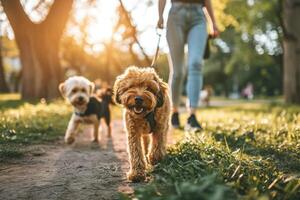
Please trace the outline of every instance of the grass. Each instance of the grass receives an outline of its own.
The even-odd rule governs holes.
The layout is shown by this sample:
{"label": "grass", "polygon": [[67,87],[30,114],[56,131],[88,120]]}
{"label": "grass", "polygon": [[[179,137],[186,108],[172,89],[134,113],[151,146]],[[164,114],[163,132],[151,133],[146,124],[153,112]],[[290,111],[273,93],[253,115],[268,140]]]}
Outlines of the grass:
{"label": "grass", "polygon": [[[199,134],[186,133],[182,131],[173,131],[170,136],[180,142],[174,145],[169,146],[167,155],[163,161],[148,171],[151,178],[150,184],[136,188],[135,193],[131,196],[122,195],[122,199],[160,200],[209,199],[217,200],[238,199],[300,199],[300,107],[291,105],[240,102],[238,105],[219,108],[212,107],[199,110],[198,116],[205,130]],[[0,162],[24,156],[27,152],[28,147],[41,144],[51,144],[63,137],[72,109],[68,104],[61,100],[51,102],[39,101],[29,103],[20,100],[18,95],[0,95]],[[112,113],[114,119],[121,117],[120,109],[114,107]],[[187,115],[181,115],[182,122],[186,121]]]}
{"label": "grass", "polygon": [[[29,102],[22,101],[19,94],[1,94],[0,97],[0,161],[7,161],[13,158],[20,158],[30,151],[31,149],[26,147],[32,147],[33,145],[50,144],[63,138],[68,122],[72,112],[72,108],[69,104],[62,100],[58,100],[47,102],[44,100]],[[115,119],[121,118],[122,115],[118,108],[114,107],[112,109],[112,118]]]}
{"label": "grass", "polygon": [[[202,109],[198,113],[205,130],[199,134],[184,133],[183,131],[176,131],[172,133],[173,137],[180,138],[180,142],[168,148],[168,153],[164,160],[148,172],[152,179],[148,185],[135,189],[134,198],[143,200],[162,200],[169,199],[176,200],[211,199],[215,200],[238,199],[300,199],[300,107],[276,104],[246,103],[237,106],[231,106],[220,108],[212,108]],[[123,195],[121,199],[129,199],[134,197]],[[182,121],[186,121],[186,116],[182,116]]]}
{"label": "grass", "polygon": [[29,103],[20,100],[18,95],[0,95],[0,161],[9,159],[22,157],[27,152],[26,147],[38,144],[46,144],[59,139],[64,134],[67,123],[70,116],[71,108],[61,100],[47,103],[43,101],[39,102],[33,102]]}

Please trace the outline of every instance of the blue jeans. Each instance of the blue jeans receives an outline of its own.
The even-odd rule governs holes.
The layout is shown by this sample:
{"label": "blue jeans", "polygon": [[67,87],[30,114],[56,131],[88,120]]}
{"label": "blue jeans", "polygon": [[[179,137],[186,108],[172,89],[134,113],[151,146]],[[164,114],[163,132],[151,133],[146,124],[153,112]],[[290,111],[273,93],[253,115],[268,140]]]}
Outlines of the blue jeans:
{"label": "blue jeans", "polygon": [[[187,94],[189,102],[189,106],[192,108],[198,108],[199,95],[203,84],[202,69],[203,57],[208,34],[207,32],[205,16],[201,4],[177,3],[172,3],[167,23],[167,41],[169,46],[170,54],[169,64],[170,68],[170,80],[173,105],[174,107],[178,107],[179,105],[185,78],[187,74]],[[184,63],[184,47],[187,42],[188,47],[187,70]]]}

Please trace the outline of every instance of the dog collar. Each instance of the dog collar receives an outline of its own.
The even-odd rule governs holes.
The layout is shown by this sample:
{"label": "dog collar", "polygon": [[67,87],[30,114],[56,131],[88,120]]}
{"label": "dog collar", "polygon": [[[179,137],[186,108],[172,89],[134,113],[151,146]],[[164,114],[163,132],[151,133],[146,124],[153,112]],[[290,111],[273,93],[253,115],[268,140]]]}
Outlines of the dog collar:
{"label": "dog collar", "polygon": [[74,114],[81,117],[85,116],[85,112],[78,112],[74,111]]}
{"label": "dog collar", "polygon": [[154,111],[153,111],[149,112],[149,113],[144,116],[146,117],[144,117],[149,124],[150,128],[150,132],[149,133],[153,132],[151,133],[153,133],[156,127],[156,121],[154,115],[155,117],[155,115]]}
{"label": "dog collar", "polygon": [[100,119],[102,115],[102,105],[100,101],[98,101],[98,99],[94,97],[90,97],[90,99],[87,105],[87,107],[85,111],[83,112],[78,112],[74,111],[74,114],[78,116],[83,117],[88,116],[93,114],[97,115],[97,118]]}

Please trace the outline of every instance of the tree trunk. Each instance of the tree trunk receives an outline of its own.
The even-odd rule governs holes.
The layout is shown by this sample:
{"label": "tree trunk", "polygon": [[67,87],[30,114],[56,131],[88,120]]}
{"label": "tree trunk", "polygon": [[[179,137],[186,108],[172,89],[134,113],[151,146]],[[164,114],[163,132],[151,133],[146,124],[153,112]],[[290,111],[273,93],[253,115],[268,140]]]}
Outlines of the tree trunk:
{"label": "tree trunk", "polygon": [[7,84],[5,80],[5,76],[3,63],[3,59],[2,54],[0,49],[0,93],[5,93],[9,92],[9,90]]}
{"label": "tree trunk", "polygon": [[59,96],[58,87],[59,84],[62,79],[62,72],[59,60],[59,42],[68,18],[68,16],[72,6],[73,0],[55,0],[49,11],[48,15],[44,21],[38,24],[32,23],[24,11],[19,0],[1,0],[2,5],[12,27],[19,50],[22,67],[21,93],[23,99],[29,99],[42,98],[51,99]]}
{"label": "tree trunk", "polygon": [[[5,78],[5,74],[3,61],[2,52],[2,37],[0,37],[0,93],[5,93],[9,92],[9,89],[6,82]],[[2,27],[0,23],[0,32]]]}
{"label": "tree trunk", "polygon": [[49,37],[48,37],[45,29],[36,27],[36,31],[31,30],[26,40],[23,40],[18,43],[18,45],[20,52],[20,57],[22,65],[21,92],[23,99],[40,98],[45,98],[49,99],[57,97],[59,94],[57,89],[59,84],[62,79],[62,72],[58,56],[58,52],[59,40],[49,40]]}
{"label": "tree trunk", "polygon": [[298,20],[300,17],[300,0],[283,0],[283,19],[282,24],[284,36],[283,46],[284,50],[283,62],[284,64],[284,91],[285,101],[288,103],[295,103],[300,104],[300,24]]}

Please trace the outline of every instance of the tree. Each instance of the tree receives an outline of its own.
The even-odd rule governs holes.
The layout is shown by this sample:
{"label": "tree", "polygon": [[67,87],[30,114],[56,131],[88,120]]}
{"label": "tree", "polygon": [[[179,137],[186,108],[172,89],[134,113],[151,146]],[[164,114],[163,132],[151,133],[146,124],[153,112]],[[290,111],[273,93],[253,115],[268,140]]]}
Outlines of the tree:
{"label": "tree", "polygon": [[[0,39],[0,94],[1,92],[4,93],[9,92],[9,89],[6,82],[5,78],[5,74],[3,62],[2,49],[2,36]],[[2,19],[0,22],[0,32],[2,32]]]}
{"label": "tree", "polygon": [[5,79],[4,69],[2,55],[0,51],[0,93],[4,93],[9,92],[8,86],[7,85]]}
{"label": "tree", "polygon": [[59,43],[71,9],[72,7],[73,0],[55,0],[52,5],[45,19],[39,23],[35,23],[31,21],[25,12],[19,0],[1,0],[2,5],[13,30],[18,48],[20,52],[20,56],[22,67],[21,95],[23,99],[43,98],[49,99],[57,97],[59,94],[57,88],[62,78],[62,71],[59,60]]}
{"label": "tree", "polygon": [[9,92],[9,90],[7,84],[5,80],[4,66],[3,64],[2,49],[2,38],[0,38],[0,93],[4,93]]}
{"label": "tree", "polygon": [[291,103],[296,103],[300,104],[300,24],[298,20],[300,17],[300,0],[283,0],[283,12],[282,25],[284,37],[283,41],[284,57],[283,61],[284,65],[284,93],[286,102]]}

